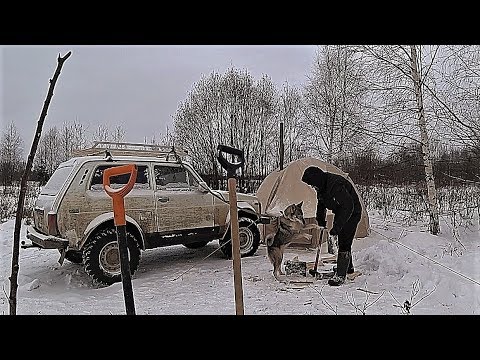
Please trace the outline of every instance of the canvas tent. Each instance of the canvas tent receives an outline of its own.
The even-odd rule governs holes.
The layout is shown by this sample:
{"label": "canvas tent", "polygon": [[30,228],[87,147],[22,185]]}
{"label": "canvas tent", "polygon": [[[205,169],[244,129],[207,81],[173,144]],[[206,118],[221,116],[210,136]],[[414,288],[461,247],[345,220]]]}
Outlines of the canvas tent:
{"label": "canvas tent", "polygon": [[[305,169],[310,166],[316,166],[325,171],[342,175],[351,182],[358,194],[362,205],[362,217],[357,228],[356,237],[360,238],[368,236],[369,232],[369,218],[362,199],[355,185],[348,175],[334,165],[312,157],[308,157],[291,162],[281,170],[275,170],[266,177],[258,189],[256,194],[261,203],[262,209],[262,213],[273,216],[278,216],[289,204],[303,202],[303,206],[304,216],[307,223],[316,223],[315,216],[317,203],[315,191],[309,186],[301,181],[301,178]],[[275,229],[273,225],[264,225],[261,230],[263,238]],[[314,232],[310,232],[313,236],[310,244],[301,244],[315,246],[319,243],[318,234]],[[329,210],[327,213],[327,228],[330,229],[332,225],[334,215]]]}

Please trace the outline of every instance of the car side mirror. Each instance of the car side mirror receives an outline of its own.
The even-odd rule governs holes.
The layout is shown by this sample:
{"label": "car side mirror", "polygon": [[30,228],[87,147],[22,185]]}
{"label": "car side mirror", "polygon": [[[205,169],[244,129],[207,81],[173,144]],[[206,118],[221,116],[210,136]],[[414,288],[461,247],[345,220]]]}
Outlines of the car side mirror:
{"label": "car side mirror", "polygon": [[205,192],[205,193],[210,191],[208,186],[206,182],[202,181],[203,182],[199,182],[199,186],[198,187],[199,191],[204,192]]}

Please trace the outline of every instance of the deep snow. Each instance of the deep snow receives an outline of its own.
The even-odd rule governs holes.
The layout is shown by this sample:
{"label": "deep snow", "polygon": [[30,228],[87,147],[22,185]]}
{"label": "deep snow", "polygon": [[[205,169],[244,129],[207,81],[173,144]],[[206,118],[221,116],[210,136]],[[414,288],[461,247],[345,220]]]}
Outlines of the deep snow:
{"label": "deep snow", "polygon": [[[409,313],[415,315],[480,315],[480,241],[478,221],[468,229],[458,228],[455,236],[445,219],[441,221],[442,233],[438,236],[429,235],[421,226],[405,226],[393,220],[385,221],[378,212],[370,212],[371,236],[354,240],[353,255],[355,267],[362,275],[340,287],[329,287],[323,279],[304,285],[279,283],[271,274],[272,267],[267,258],[265,246],[261,245],[255,256],[243,258],[241,262],[244,310],[244,315],[353,315],[357,314],[378,315],[399,315]],[[232,261],[226,260],[218,249],[218,242],[214,241],[202,249],[192,250],[179,245],[151,250],[142,253],[139,269],[132,278],[136,315],[191,315],[207,314],[214,315],[235,315],[235,304]],[[19,286],[17,296],[17,314],[54,315],[78,314],[125,315],[125,306],[121,282],[101,289],[93,287],[89,278],[80,266],[66,261],[60,266],[58,250],[20,249]],[[10,282],[14,227],[15,219],[0,224],[0,281],[3,289],[0,298],[0,314],[9,315],[8,297],[10,293]],[[315,250],[287,248],[284,261],[298,256],[300,260],[315,261]],[[26,227],[22,225],[21,240],[25,240]]]}

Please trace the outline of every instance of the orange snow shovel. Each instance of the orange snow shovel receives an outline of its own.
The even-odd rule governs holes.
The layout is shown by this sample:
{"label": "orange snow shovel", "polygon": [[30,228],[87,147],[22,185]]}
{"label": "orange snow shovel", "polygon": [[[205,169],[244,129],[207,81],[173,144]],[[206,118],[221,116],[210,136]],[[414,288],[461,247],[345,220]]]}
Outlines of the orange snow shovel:
{"label": "orange snow shovel", "polygon": [[[122,284],[124,295],[125,306],[127,315],[135,315],[135,310],[131,277],[126,236],[126,224],[124,198],[131,190],[136,182],[137,174],[137,168],[135,164],[128,164],[105,169],[103,175],[103,184],[105,192],[112,198],[114,217],[114,222],[116,229],[120,258],[121,274]],[[131,174],[127,184],[121,188],[113,190],[110,186],[110,177],[127,174]]]}

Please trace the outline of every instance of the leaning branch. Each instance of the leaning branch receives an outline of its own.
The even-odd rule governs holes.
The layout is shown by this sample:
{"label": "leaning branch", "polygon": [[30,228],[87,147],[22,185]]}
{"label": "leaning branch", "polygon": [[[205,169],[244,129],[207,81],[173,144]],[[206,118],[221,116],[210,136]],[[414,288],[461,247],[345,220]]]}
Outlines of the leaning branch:
{"label": "leaning branch", "polygon": [[48,108],[52,98],[54,88],[64,63],[71,54],[70,50],[64,57],[58,56],[57,63],[58,61],[57,67],[52,79],[49,80],[50,84],[46,99],[38,122],[36,132],[21,180],[21,184],[19,198],[17,206],[14,233],[11,276],[9,279],[11,284],[9,301],[10,309],[10,315],[16,315],[17,293],[18,288],[19,254],[20,232],[23,215],[24,204],[27,187],[27,181],[30,175],[31,170],[34,158],[38,145],[41,134],[44,121],[46,117]]}

